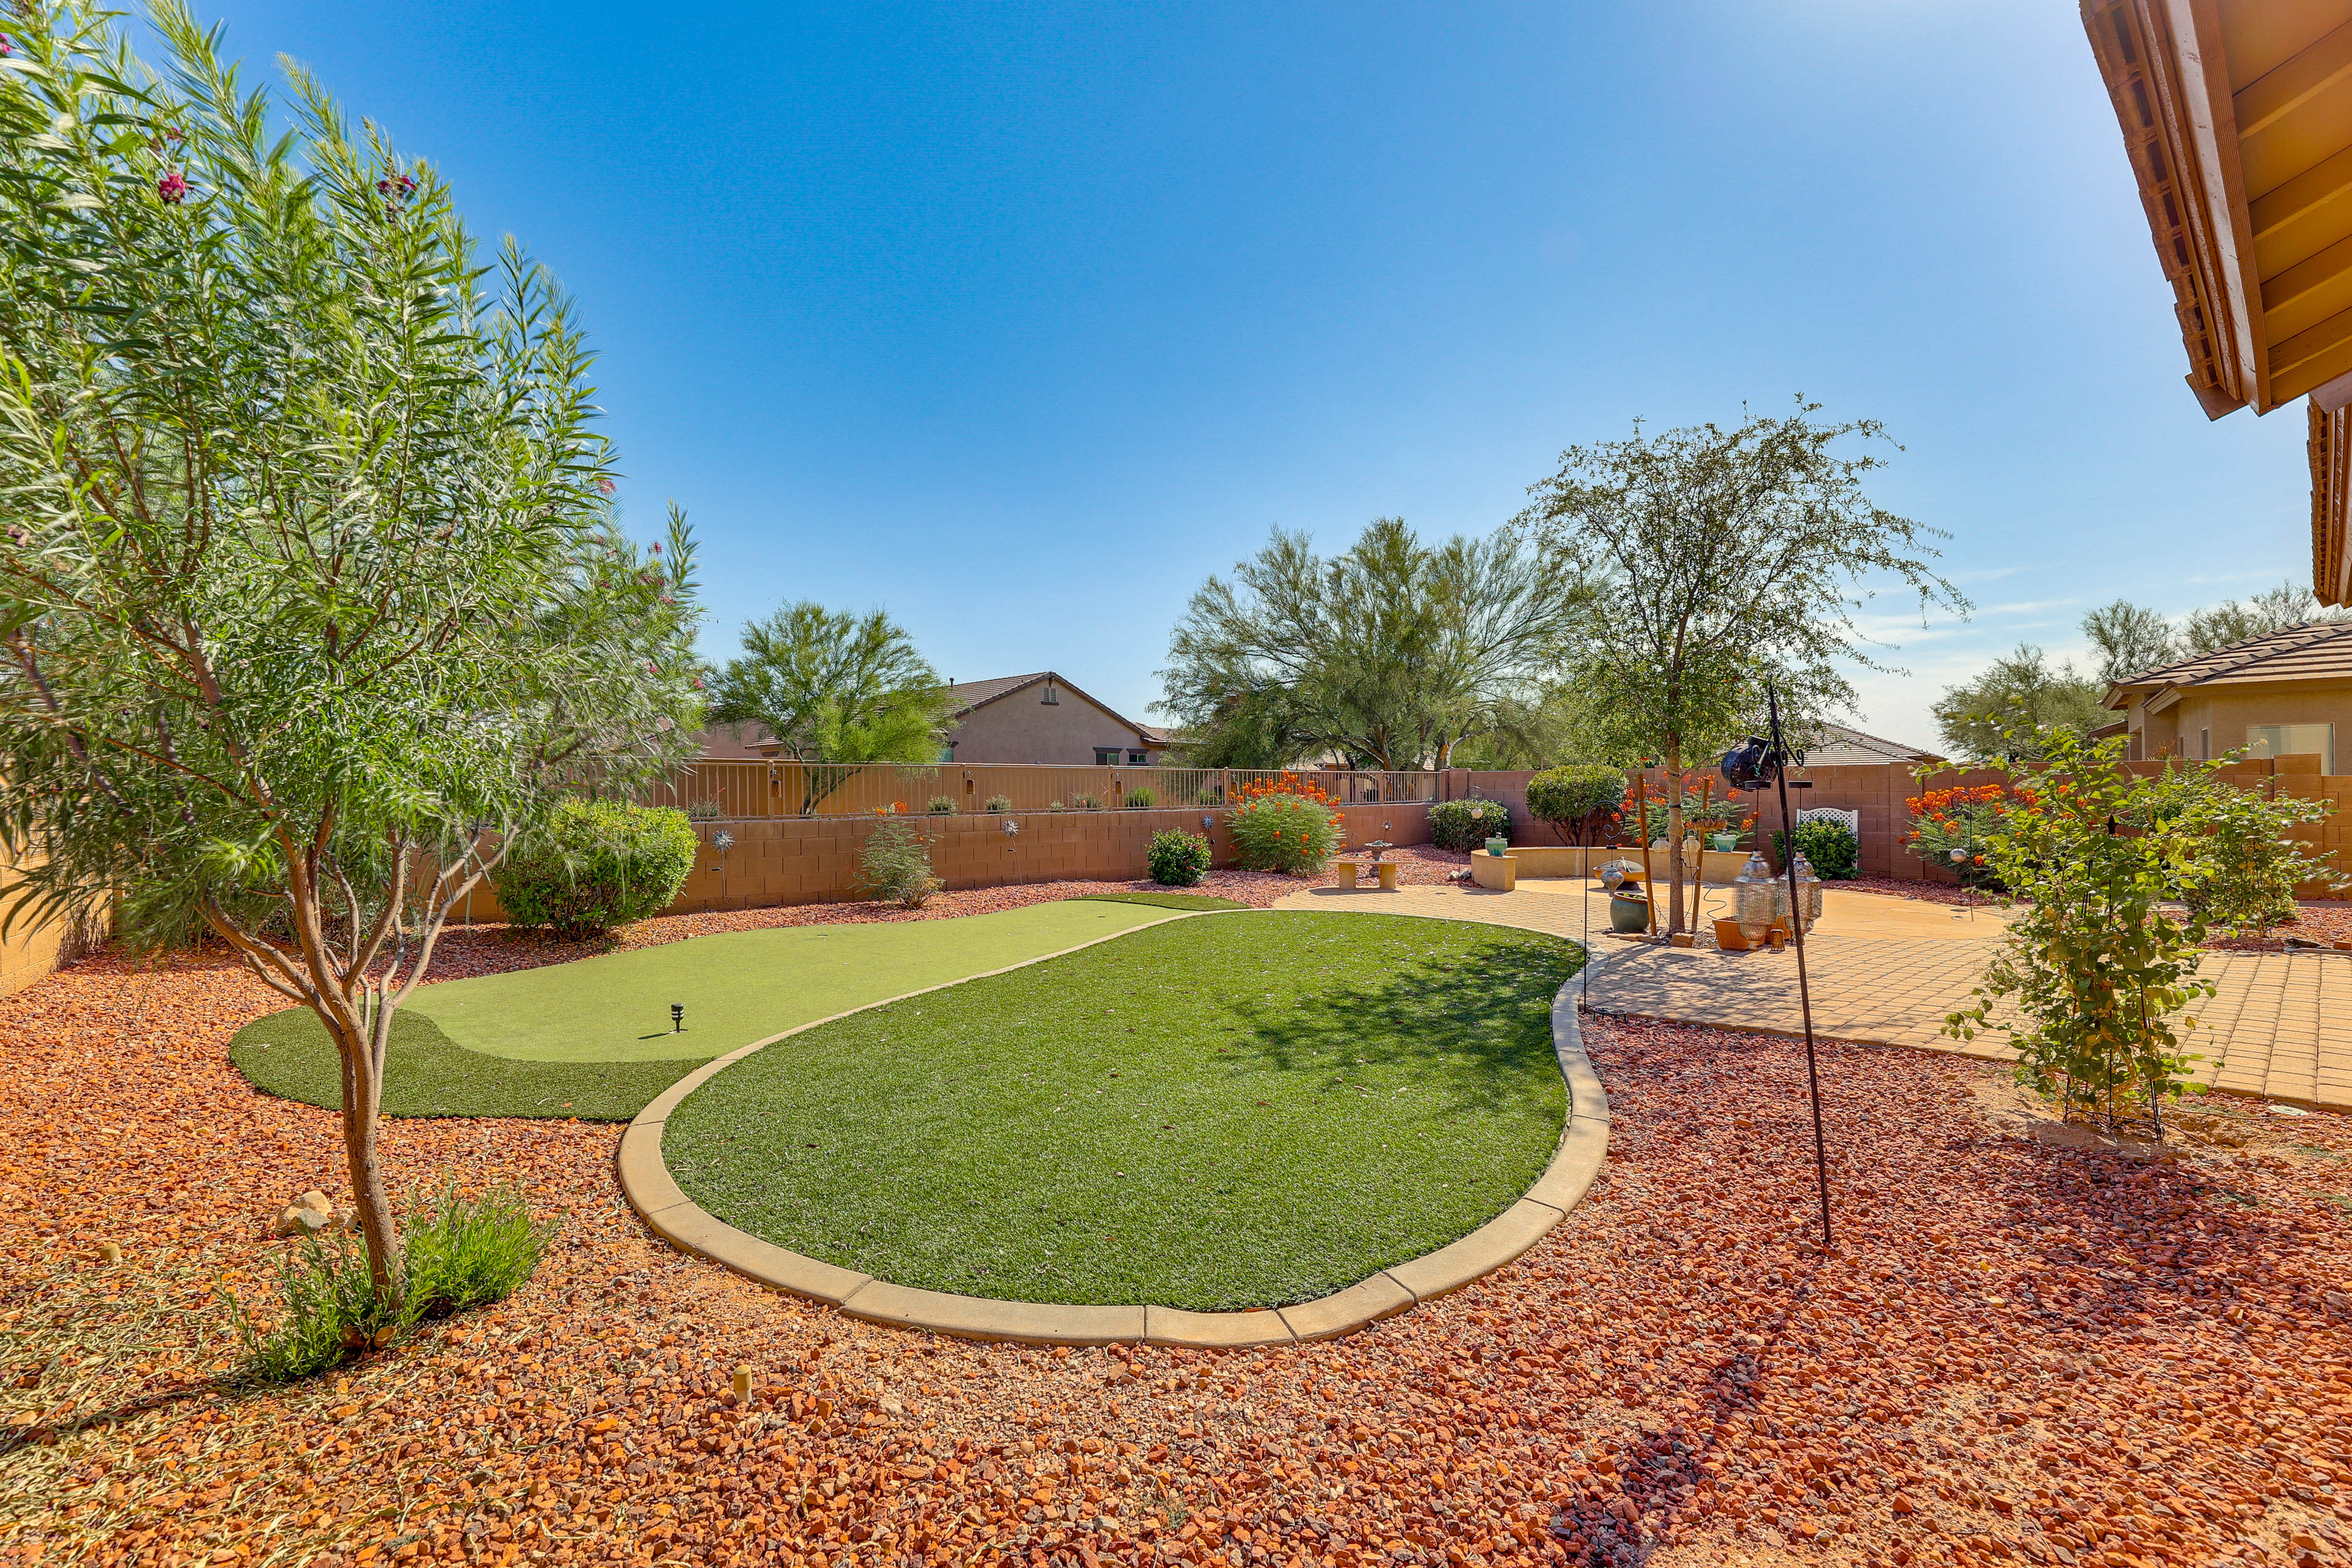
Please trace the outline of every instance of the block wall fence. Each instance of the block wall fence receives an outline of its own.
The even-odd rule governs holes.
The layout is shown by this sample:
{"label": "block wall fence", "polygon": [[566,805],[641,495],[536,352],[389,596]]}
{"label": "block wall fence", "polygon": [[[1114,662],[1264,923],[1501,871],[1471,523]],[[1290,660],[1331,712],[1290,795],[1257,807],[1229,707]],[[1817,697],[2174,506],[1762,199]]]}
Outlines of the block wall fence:
{"label": "block wall fence", "polygon": [[[1234,847],[1221,807],[903,817],[929,838],[933,870],[952,890],[1049,880],[1132,880],[1148,875],[1147,848],[1156,833],[1173,828],[1208,835],[1217,868],[1234,865]],[[694,868],[668,914],[856,900],[862,847],[877,824],[873,817],[751,817],[694,824],[702,847]],[[1403,801],[1334,807],[1347,822],[1345,842],[1352,847],[1377,838],[1402,846],[1429,843],[1428,804]],[[484,889],[458,913],[471,921],[501,921],[494,895]],[[722,858],[712,841],[721,828],[734,840]]]}
{"label": "block wall fence", "polygon": [[[2004,782],[2005,775],[1992,771],[1946,769],[1919,779],[1904,764],[1813,767],[1791,773],[1811,787],[1791,790],[1791,806],[1799,813],[1821,806],[1853,810],[1860,814],[1860,869],[1863,875],[1902,879],[1954,880],[1949,869],[1927,865],[1902,847],[1909,829],[1908,799],[1925,791]],[[2292,756],[2240,763],[2223,771],[2223,777],[2242,786],[2327,801],[2334,812],[2298,834],[2332,859],[2338,873],[2352,878],[2352,775],[2319,773],[2317,756]],[[1457,770],[1445,773],[1440,795],[1449,799],[1469,796],[1503,801],[1514,814],[1516,837],[1537,844],[1554,841],[1549,829],[1527,816],[1526,787],[1532,772],[1475,772]],[[1783,826],[1775,790],[1742,798],[1757,803],[1757,843],[1766,845]],[[1659,769],[1643,775],[1652,789],[1663,793],[1666,775]],[[2143,774],[2160,772],[2165,763],[2161,760],[2127,764]],[[1689,771],[1686,783],[1694,793],[1711,769]],[[2329,889],[2313,888],[2306,894],[2326,897]],[[1722,780],[1714,774],[1719,798]]]}
{"label": "block wall fence", "polygon": [[[1132,880],[1148,875],[1146,850],[1153,835],[1169,827],[1209,834],[1216,867],[1231,868],[1234,850],[1222,807],[908,816],[930,840],[934,871],[951,890],[1049,880]],[[670,914],[856,900],[861,849],[877,824],[872,817],[760,817],[696,823],[703,848]],[[1902,879],[1952,879],[1948,869],[1926,865],[1900,846],[1910,821],[1906,800],[1922,790],[2000,781],[1997,773],[1946,770],[1921,783],[1903,765],[1813,767],[1803,773],[1811,786],[1791,795],[1796,808],[1837,807],[1860,813],[1862,874]],[[2309,834],[2352,876],[2352,775],[2321,775],[2291,757],[2241,764],[2232,773],[2239,782],[2331,800],[2337,812]],[[1526,786],[1533,773],[1448,770],[1436,778],[1439,799],[1488,798],[1510,806],[1518,841],[1552,843],[1551,830],[1527,816]],[[1400,799],[1383,804],[1338,805],[1349,847],[1378,838],[1402,846],[1429,843],[1428,805]],[[494,896],[485,888],[458,912],[461,919],[493,921],[504,919]],[[1760,843],[1781,826],[1775,794],[1757,800]],[[723,858],[712,842],[722,828],[734,839]],[[1654,769],[1646,775],[1653,788],[1664,788],[1664,773]],[[2151,772],[2161,763],[2132,765]]]}

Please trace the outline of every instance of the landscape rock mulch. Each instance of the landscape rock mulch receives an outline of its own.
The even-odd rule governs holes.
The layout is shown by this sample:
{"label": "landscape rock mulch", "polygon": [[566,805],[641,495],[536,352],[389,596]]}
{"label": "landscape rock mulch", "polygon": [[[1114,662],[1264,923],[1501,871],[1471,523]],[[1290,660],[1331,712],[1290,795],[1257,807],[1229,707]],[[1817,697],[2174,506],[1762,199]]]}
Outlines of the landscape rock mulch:
{"label": "landscape rock mulch", "polygon": [[268,1313],[272,1217],[310,1187],[344,1201],[335,1117],[250,1089],[225,1058],[229,1034],[277,1000],[220,962],[192,958],[143,968],[100,957],[0,1003],[0,1552],[22,1563],[310,1564],[847,1563],[1595,1564],[2317,1564],[2352,1562],[2352,1125],[2218,1098],[2174,1117],[2190,1139],[2166,1159],[2040,1142],[1983,1114],[1980,1063],[1832,1043],[1822,1050],[1838,1249],[1819,1252],[1801,1049],[1789,1039],[1595,1018],[1588,1039],[1616,1117],[1608,1163],[1590,1197],[1524,1259],[1454,1295],[1333,1343],[1240,1353],[984,1346],[870,1327],[757,1288],[656,1242],[624,1205],[611,1171],[618,1130],[588,1124],[446,1120],[394,1123],[386,1139],[396,1189],[516,1180],[562,1228],[537,1279],[509,1302],[461,1314],[315,1382],[268,1392],[226,1382],[237,1351],[219,1291]]}

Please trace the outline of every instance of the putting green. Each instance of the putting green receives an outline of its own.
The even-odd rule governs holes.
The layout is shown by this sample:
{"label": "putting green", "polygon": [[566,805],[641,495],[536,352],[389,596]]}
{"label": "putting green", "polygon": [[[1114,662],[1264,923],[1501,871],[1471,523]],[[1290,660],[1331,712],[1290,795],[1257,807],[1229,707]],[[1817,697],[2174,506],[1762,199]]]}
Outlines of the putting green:
{"label": "putting green", "polygon": [[[535,969],[446,983],[419,990],[407,1006],[435,1022],[452,1043],[480,1054],[531,1062],[616,1062],[708,1058],[801,1025],[923,987],[945,984],[1170,918],[1167,910],[1125,903],[1066,900],[976,916],[940,921],[793,927],[713,935]],[[684,1032],[673,1033],[669,1009],[674,1002],[686,1006]]]}
{"label": "putting green", "polygon": [[[942,921],[792,928],[700,937],[643,950],[423,987],[396,1017],[382,1106],[392,1116],[524,1117],[626,1121],[677,1079],[713,1057],[811,1021],[1175,918],[1171,909],[1129,902],[1070,900]],[[337,1053],[313,1013],[298,1007],[257,1019],[230,1042],[231,1059],[261,1090],[331,1110],[341,1103]],[[670,1003],[687,1005],[686,1031],[670,1032]]]}

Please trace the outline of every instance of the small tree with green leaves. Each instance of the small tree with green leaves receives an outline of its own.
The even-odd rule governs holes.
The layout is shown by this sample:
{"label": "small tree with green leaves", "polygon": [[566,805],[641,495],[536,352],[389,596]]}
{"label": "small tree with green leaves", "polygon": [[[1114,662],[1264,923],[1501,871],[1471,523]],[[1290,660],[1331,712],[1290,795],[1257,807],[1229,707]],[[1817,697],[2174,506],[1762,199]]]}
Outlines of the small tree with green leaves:
{"label": "small tree with green leaves", "polygon": [[[2090,742],[2062,727],[2032,738],[2044,766],[2014,765],[2008,797],[1983,834],[1982,851],[2000,880],[2024,900],[1971,1005],[1948,1016],[1946,1033],[1968,1040],[1987,1027],[2001,1029],[2017,1053],[2019,1079],[2058,1100],[2066,1117],[2116,1127],[2160,1121],[2159,1101],[2182,1089],[2191,1061],[2182,1039],[2190,1002],[2215,990],[2199,976],[2199,947],[2209,927],[2196,910],[2197,892],[2222,870],[2210,826],[2227,805],[2214,763],[2185,763],[2159,777],[2137,773],[2125,763],[2122,739]],[[1991,1009],[2008,998],[2022,1020],[1994,1022]],[[2180,913],[2173,901],[2186,894],[2190,907]]]}
{"label": "small tree with green leaves", "polygon": [[9,920],[50,919],[110,899],[125,939],[150,947],[209,931],[275,993],[318,1014],[341,1057],[344,1148],[375,1298],[396,1304],[404,1288],[378,1147],[379,1099],[394,1013],[429,970],[445,921],[570,786],[626,786],[675,767],[694,723],[690,542],[675,521],[668,560],[642,559],[611,524],[607,447],[593,431],[587,354],[568,301],[511,247],[487,276],[436,170],[399,155],[372,126],[356,140],[323,90],[296,72],[293,131],[215,55],[216,38],[175,3],[153,13],[167,68],[149,73],[104,10],[68,0],[26,10],[0,74],[0,832],[10,861],[0,886]]}
{"label": "small tree with green leaves", "polygon": [[1966,611],[1966,599],[1929,568],[1941,532],[1878,508],[1862,488],[1880,458],[1842,455],[1841,441],[1885,438],[1877,421],[1817,422],[1817,405],[1801,403],[1790,416],[1748,418],[1733,430],[1703,425],[1569,449],[1557,474],[1537,485],[1516,526],[1549,546],[1568,577],[1591,584],[1598,601],[1566,658],[1567,685],[1584,728],[1585,754],[1622,763],[1657,759],[1667,773],[1670,932],[1683,926],[1685,772],[1749,732],[1764,708],[1764,681],[1777,686],[1783,715],[1798,738],[1855,700],[1845,667],[1880,669],[1854,617],[1867,601],[1861,584],[1893,579],[1916,593],[1920,605]]}
{"label": "small tree with green leaves", "polygon": [[715,683],[711,715],[719,723],[763,725],[790,758],[805,763],[800,815],[808,815],[867,764],[935,763],[950,703],[944,685],[903,629],[878,609],[861,617],[803,600],[744,626],[741,655],[728,664]]}
{"label": "small tree with green leaves", "polygon": [[1571,763],[1547,770],[1529,778],[1526,792],[1529,815],[1548,824],[1561,841],[1584,846],[1601,841],[1599,836],[1615,825],[1630,789],[1625,773],[1606,764]]}

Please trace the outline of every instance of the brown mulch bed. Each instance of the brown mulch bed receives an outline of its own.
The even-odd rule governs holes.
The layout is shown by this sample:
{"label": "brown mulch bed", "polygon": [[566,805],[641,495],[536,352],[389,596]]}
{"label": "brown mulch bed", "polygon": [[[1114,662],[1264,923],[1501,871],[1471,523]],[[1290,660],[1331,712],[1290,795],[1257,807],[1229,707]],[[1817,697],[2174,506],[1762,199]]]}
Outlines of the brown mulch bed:
{"label": "brown mulch bed", "polygon": [[[341,1189],[335,1117],[251,1090],[224,1057],[229,1033],[276,1000],[222,963],[184,960],[144,971],[100,958],[0,1004],[0,1548],[25,1561],[248,1564],[737,1563],[2310,1563],[2352,1561],[2351,1121],[2217,1100],[2196,1108],[2228,1134],[2161,1164],[2024,1140],[1984,1119],[1969,1086],[1994,1069],[1961,1058],[1832,1044],[1822,1048],[1841,1252],[1809,1251],[1814,1184],[1800,1047],[1786,1039],[1596,1018],[1589,1041],[1615,1113],[1609,1163],[1590,1198],[1523,1260],[1454,1295],[1337,1342],[1240,1354],[982,1346],[869,1327],[759,1289],[656,1242],[622,1204],[611,1172],[617,1129],[552,1122],[413,1121],[388,1130],[395,1185],[519,1179],[564,1226],[538,1279],[513,1300],[432,1326],[414,1342],[293,1390],[242,1393],[217,1383],[235,1355],[214,1286],[261,1303],[273,1258],[265,1218],[306,1186]],[[753,1369],[747,1407],[726,1394],[735,1366]]]}

